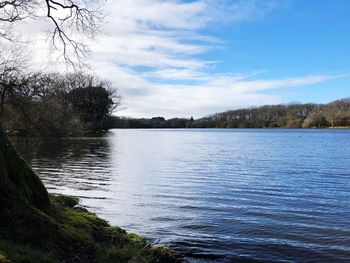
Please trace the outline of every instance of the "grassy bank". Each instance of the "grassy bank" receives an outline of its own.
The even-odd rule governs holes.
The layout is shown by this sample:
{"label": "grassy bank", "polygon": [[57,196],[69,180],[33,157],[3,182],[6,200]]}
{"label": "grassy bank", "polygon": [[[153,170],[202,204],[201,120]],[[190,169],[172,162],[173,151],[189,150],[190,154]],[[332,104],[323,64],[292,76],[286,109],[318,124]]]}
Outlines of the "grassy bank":
{"label": "grassy bank", "polygon": [[[78,206],[78,200],[72,197],[64,196],[50,196],[50,200],[52,205],[52,212],[50,217],[44,215],[40,213],[31,216],[31,220],[26,220],[21,223],[20,229],[17,230],[17,238],[1,239],[0,244],[0,263],[7,262],[24,262],[28,263],[45,262],[49,263],[60,262],[174,262],[180,262],[179,257],[172,251],[168,249],[160,247],[152,247],[141,237],[137,235],[128,233],[120,228],[111,226],[104,220],[99,218],[94,214]],[[40,225],[35,224],[40,221]]]}

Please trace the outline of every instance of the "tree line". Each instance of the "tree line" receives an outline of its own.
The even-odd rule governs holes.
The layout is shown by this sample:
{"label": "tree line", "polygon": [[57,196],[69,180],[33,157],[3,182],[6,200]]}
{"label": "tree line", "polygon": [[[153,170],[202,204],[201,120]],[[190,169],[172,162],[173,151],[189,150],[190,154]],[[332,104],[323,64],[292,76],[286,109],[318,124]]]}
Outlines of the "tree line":
{"label": "tree line", "polygon": [[299,104],[300,103],[283,105],[267,105],[259,107],[255,107],[244,109],[233,110],[212,115],[198,120],[193,123],[192,127],[219,128],[315,128],[338,127],[350,127],[350,99],[342,99],[326,104],[315,104],[313,103]]}
{"label": "tree line", "polygon": [[234,110],[218,113],[194,120],[193,118],[175,118],[166,120],[164,117],[156,117],[148,119],[144,118],[138,118],[140,119],[111,116],[105,119],[105,126],[109,128],[307,128],[350,127],[350,98],[345,98],[326,104],[304,103],[306,104],[296,103],[292,104],[268,105]]}
{"label": "tree line", "polygon": [[98,132],[103,129],[103,122],[120,104],[120,97],[116,89],[113,88],[111,83],[101,79],[96,76],[82,73],[72,73],[68,74],[52,73],[48,74],[42,73],[23,73],[16,68],[8,69],[3,68],[0,74],[0,96],[1,118],[3,127],[9,133],[22,134],[34,136],[53,136],[58,137],[71,136],[75,136]]}
{"label": "tree line", "polygon": [[127,117],[109,116],[104,122],[104,129],[121,128],[149,128],[189,128],[191,123],[193,122],[193,118],[188,119],[186,118],[177,118],[165,119],[164,117],[142,118],[131,118]]}

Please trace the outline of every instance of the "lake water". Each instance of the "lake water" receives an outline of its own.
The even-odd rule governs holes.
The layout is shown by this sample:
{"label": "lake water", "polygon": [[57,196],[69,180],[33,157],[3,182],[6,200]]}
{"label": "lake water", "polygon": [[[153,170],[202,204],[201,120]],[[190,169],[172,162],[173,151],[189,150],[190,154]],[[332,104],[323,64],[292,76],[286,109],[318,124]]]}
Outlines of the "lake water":
{"label": "lake water", "polygon": [[188,130],[112,130],[106,137],[67,139],[57,142],[43,144],[27,141],[17,141],[15,145],[41,177],[51,193],[60,193],[79,196],[83,205],[124,229],[144,235],[150,242],[169,246],[183,253],[190,262],[272,261],[325,262],[350,262],[350,130],[296,130],[192,129]]}

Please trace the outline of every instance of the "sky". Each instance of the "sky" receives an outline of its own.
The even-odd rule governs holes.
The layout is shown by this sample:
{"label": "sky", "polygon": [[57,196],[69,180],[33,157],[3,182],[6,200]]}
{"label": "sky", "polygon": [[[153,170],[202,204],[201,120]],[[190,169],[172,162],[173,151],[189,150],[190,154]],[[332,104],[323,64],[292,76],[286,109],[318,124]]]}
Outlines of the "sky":
{"label": "sky", "polygon": [[[102,32],[91,46],[90,71],[112,82],[123,98],[121,107],[115,114],[120,116],[141,117],[163,116],[167,118],[176,117],[200,117],[215,113],[238,108],[281,103],[306,102],[324,103],[350,96],[350,20],[349,16],[350,0],[152,0],[107,0],[103,8],[107,14],[107,21]],[[28,24],[26,32],[39,39],[40,26],[34,27]],[[37,40],[33,53],[41,54],[45,44]]]}

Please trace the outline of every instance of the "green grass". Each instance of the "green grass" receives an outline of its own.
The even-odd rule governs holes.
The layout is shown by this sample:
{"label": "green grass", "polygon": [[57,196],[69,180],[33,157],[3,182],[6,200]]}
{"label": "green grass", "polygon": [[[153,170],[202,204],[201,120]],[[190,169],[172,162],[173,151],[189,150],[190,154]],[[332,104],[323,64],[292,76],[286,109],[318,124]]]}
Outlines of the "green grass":
{"label": "green grass", "polygon": [[19,245],[9,241],[0,241],[0,246],[1,250],[6,251],[5,255],[10,255],[7,260],[4,255],[3,257],[3,261],[0,253],[0,263],[10,262],[29,263],[35,263],[39,262],[44,263],[58,263],[59,261],[56,256],[51,255],[48,253],[38,250],[32,248],[28,246]]}
{"label": "green grass", "polygon": [[[7,240],[0,241],[0,251],[3,251],[0,257],[0,263],[6,262],[5,257],[12,262],[26,263],[43,262],[47,263],[64,262],[138,262],[180,262],[178,255],[172,251],[168,249],[160,247],[153,247],[148,244],[143,237],[133,234],[128,233],[120,228],[111,226],[104,220],[98,217],[94,214],[82,208],[75,206],[78,204],[77,199],[71,197],[61,196],[50,196],[52,208],[52,215],[48,216],[42,213],[38,213],[30,220],[26,221],[22,221],[23,226],[20,229],[21,238],[17,240]],[[32,219],[45,222],[41,225],[48,231],[44,233],[38,226],[30,227],[33,223]]]}

